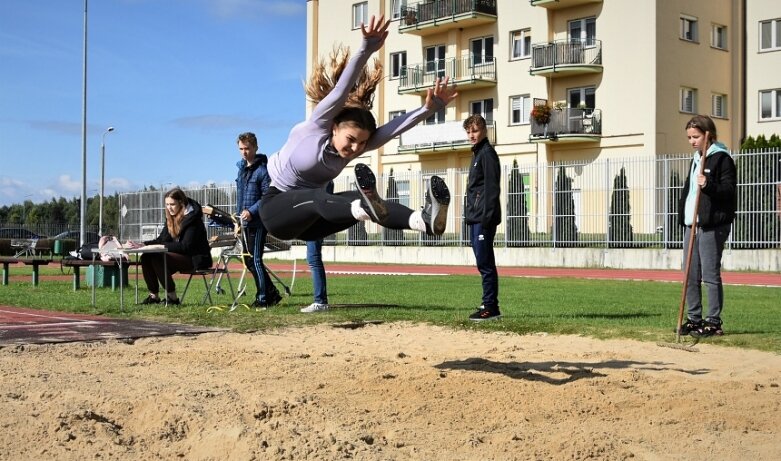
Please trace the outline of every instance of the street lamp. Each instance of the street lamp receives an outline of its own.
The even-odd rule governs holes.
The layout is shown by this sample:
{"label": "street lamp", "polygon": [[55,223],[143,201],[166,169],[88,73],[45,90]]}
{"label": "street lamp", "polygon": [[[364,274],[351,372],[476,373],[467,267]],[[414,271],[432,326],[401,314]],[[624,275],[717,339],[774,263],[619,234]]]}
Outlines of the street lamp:
{"label": "street lamp", "polygon": [[114,127],[108,127],[104,132],[102,136],[101,149],[101,175],[100,186],[99,209],[99,227],[98,232],[101,237],[103,236],[103,204],[104,188],[105,166],[105,138],[108,133],[114,131]]}

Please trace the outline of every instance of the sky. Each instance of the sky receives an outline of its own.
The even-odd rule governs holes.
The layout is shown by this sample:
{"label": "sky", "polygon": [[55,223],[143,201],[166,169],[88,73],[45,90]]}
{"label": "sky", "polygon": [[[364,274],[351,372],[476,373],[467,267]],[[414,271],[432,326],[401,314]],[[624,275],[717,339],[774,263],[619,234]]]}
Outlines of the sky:
{"label": "sky", "polygon": [[236,175],[236,163],[240,158],[235,139],[240,132],[251,131],[258,135],[260,152],[270,154],[280,149],[292,127],[306,117],[303,83],[305,76],[306,0],[90,0],[87,5],[86,177],[82,175],[82,139],[84,63],[84,0],[1,0],[0,5],[0,206],[31,201],[38,204],[56,198],[80,198],[85,177],[88,197],[99,194],[101,178],[101,144],[105,146],[104,194],[141,190],[146,186],[161,188],[232,184]]}

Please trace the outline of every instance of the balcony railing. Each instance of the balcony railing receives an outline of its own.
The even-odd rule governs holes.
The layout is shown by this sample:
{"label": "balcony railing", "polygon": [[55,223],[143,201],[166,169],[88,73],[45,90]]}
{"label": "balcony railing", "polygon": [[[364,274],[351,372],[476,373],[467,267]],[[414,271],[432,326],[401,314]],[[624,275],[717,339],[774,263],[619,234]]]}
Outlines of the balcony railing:
{"label": "balcony railing", "polygon": [[[445,150],[464,150],[472,147],[463,128],[463,121],[449,121],[444,123],[434,124],[417,125],[401,135],[398,149],[400,153],[421,152],[431,152]],[[487,128],[489,141],[494,145],[496,141],[496,132],[495,125],[489,121]]]}
{"label": "balcony railing", "polygon": [[488,22],[495,22],[497,15],[496,0],[430,0],[409,5],[401,8],[401,15],[399,27],[399,33],[407,32],[423,35],[434,33],[453,28],[462,28]]}
{"label": "balcony railing", "polygon": [[532,49],[532,61],[530,71],[531,75],[552,75],[558,73],[563,73],[567,74],[597,72],[602,72],[601,40],[583,40],[577,39],[575,40],[564,40],[541,44],[533,44]]}
{"label": "balcony railing", "polygon": [[601,110],[597,109],[564,108],[551,110],[550,122],[543,124],[531,118],[531,128],[530,141],[536,142],[559,141],[565,142],[570,141],[597,141],[601,136]]}
{"label": "balcony railing", "polygon": [[459,91],[466,89],[496,85],[496,59],[494,58],[482,63],[474,64],[472,57],[457,59],[453,58],[446,60],[438,66],[439,61],[430,62],[406,67],[399,83],[398,94],[413,93],[423,93],[433,86],[434,80],[439,77],[449,76],[452,83],[458,84]]}
{"label": "balcony railing", "polygon": [[573,7],[578,6],[589,3],[600,3],[604,0],[530,0],[531,6],[538,6],[550,9],[557,9]]}

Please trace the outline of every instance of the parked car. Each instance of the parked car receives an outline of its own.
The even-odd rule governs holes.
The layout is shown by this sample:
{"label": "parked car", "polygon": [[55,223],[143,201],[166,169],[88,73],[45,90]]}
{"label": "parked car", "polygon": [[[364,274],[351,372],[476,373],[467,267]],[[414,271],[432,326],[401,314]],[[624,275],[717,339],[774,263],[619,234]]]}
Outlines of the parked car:
{"label": "parked car", "polygon": [[13,239],[39,239],[44,237],[37,234],[27,229],[23,228],[2,228],[0,231],[0,238]]}
{"label": "parked car", "polygon": [[[66,231],[51,237],[54,240],[74,240],[80,243],[80,231],[72,230],[74,231]],[[87,231],[85,234],[85,243],[91,243],[100,241],[100,237],[96,232]]]}

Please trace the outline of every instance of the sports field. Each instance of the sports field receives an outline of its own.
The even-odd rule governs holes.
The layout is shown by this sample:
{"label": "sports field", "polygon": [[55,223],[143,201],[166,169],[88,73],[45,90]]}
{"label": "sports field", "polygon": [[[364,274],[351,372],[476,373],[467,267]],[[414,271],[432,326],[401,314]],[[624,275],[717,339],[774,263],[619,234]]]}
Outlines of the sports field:
{"label": "sports field", "polygon": [[[137,310],[121,315],[114,309],[116,293],[101,288],[95,314],[126,319],[184,318],[240,331],[60,344],[10,346],[0,349],[0,373],[2,377],[0,451],[1,459],[367,459],[372,460],[681,459],[780,459],[781,357],[778,353],[780,288],[728,286],[725,293],[732,310],[726,336],[697,344],[698,353],[657,346],[656,340],[671,341],[681,285],[672,282],[588,281],[573,279],[509,279],[502,281],[504,320],[486,325],[473,326],[462,321],[470,311],[465,299],[480,286],[477,276],[334,276],[328,279],[331,301],[349,304],[320,316],[297,314],[297,308],[310,302],[306,276],[296,282],[294,293],[278,307],[266,312],[228,312],[187,305],[175,315]],[[62,290],[61,297],[89,301],[89,292],[68,293],[68,282],[47,282],[63,286],[29,290],[32,303],[48,309],[50,290]],[[14,284],[0,288],[0,304],[16,304]],[[388,307],[357,307],[370,294]]]}

